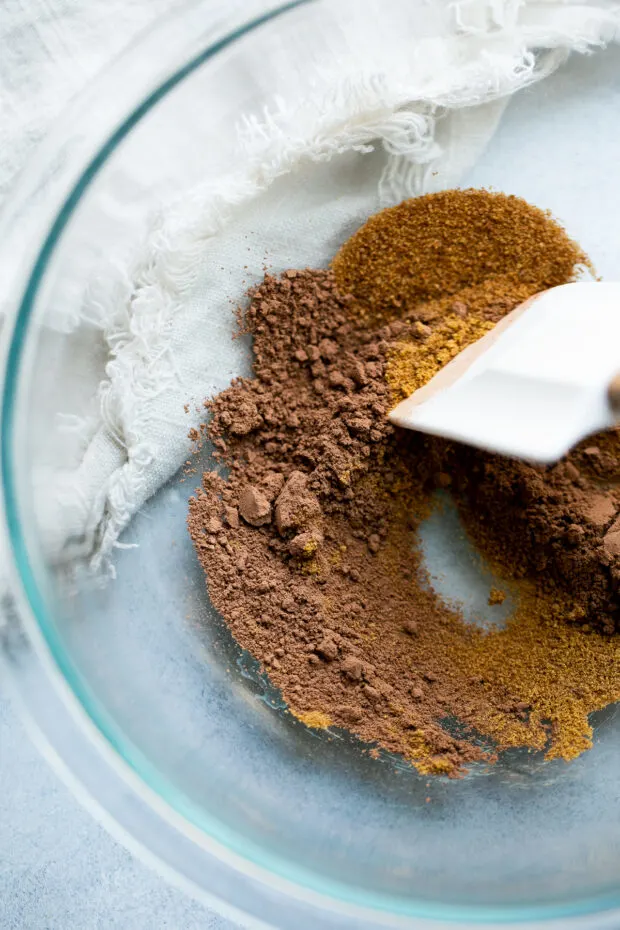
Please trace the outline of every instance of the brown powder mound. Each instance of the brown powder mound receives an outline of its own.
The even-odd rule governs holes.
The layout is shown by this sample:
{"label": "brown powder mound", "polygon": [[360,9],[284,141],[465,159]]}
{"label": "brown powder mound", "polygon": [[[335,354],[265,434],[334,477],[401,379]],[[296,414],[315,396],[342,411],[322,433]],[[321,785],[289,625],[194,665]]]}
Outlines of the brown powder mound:
{"label": "brown powder mound", "polygon": [[415,307],[423,302],[455,295],[464,289],[498,280],[504,293],[514,286],[528,289],[528,295],[572,280],[576,266],[587,261],[583,252],[546,213],[516,196],[471,189],[463,191],[445,191],[409,200],[373,216],[343,246],[332,263],[337,283],[342,293],[352,293],[380,315]]}
{"label": "brown powder mound", "polygon": [[[254,294],[245,320],[254,337],[255,379],[240,379],[208,405],[213,416],[209,431],[230,471],[228,479],[207,472],[201,489],[190,503],[189,530],[207,574],[211,600],[225,617],[238,641],[263,662],[295,714],[310,726],[337,724],[414,760],[422,770],[455,774],[463,763],[484,758],[485,752],[467,741],[450,736],[439,723],[458,702],[458,669],[452,686],[431,638],[418,633],[417,626],[433,631],[444,624],[461,629],[459,618],[446,614],[430,591],[422,591],[416,574],[415,528],[429,508],[425,485],[432,480],[421,437],[395,434],[386,417],[391,392],[384,378],[389,329],[369,333],[351,325],[356,309],[350,298],[339,297],[331,272],[289,272],[278,280],[268,276]],[[480,717],[494,710],[480,685],[468,698]]]}
{"label": "brown powder mound", "polygon": [[[416,338],[418,319],[399,319],[375,329],[359,324],[364,309],[351,296],[341,297],[330,271],[289,271],[278,280],[268,276],[254,292],[244,320],[254,339],[254,379],[239,379],[207,406],[213,413],[209,431],[228,474],[207,473],[190,507],[189,530],[206,573],[211,600],[227,621],[237,640],[263,663],[295,715],[311,726],[338,725],[411,760],[420,771],[456,775],[472,761],[493,761],[497,750],[524,745],[569,759],[591,745],[587,713],[620,698],[617,641],[564,622],[566,617],[610,630],[616,618],[615,559],[591,561],[578,572],[572,561],[613,548],[614,531],[603,518],[616,506],[612,472],[618,461],[613,439],[580,449],[554,470],[536,469],[390,427],[385,415],[393,399],[385,372],[396,343]],[[465,623],[458,612],[443,605],[425,582],[416,532],[437,487],[451,489],[473,537],[502,563],[507,579],[520,575],[520,605],[506,630],[487,632]],[[539,591],[541,545],[547,561]],[[574,616],[576,602],[582,597],[585,615]],[[491,748],[472,736],[477,733],[495,742]],[[423,325],[442,326],[441,316]]]}
{"label": "brown powder mound", "polygon": [[[620,565],[615,540],[620,538],[620,488],[618,484],[618,463],[620,459],[620,437],[617,432],[606,438],[610,447],[615,446],[615,456],[608,456],[607,467],[602,457],[593,453],[592,439],[587,440],[570,453],[567,459],[552,468],[536,467],[500,456],[493,456],[456,445],[447,445],[440,455],[443,467],[461,476],[475,475],[474,480],[456,481],[454,490],[470,533],[481,550],[498,563],[515,578],[533,578],[539,591],[552,597],[568,595],[571,603],[566,619],[612,635],[620,626]],[[588,468],[595,457],[598,461],[596,479],[586,477]],[[587,464],[583,472],[580,467],[585,459]]]}

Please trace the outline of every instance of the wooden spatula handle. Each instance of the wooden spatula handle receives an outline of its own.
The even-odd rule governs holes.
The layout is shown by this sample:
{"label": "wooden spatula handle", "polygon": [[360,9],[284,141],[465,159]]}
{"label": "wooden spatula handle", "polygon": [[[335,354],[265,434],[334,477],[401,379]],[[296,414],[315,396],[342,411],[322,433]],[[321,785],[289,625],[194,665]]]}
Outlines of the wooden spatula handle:
{"label": "wooden spatula handle", "polygon": [[610,406],[616,416],[620,417],[620,372],[611,381],[608,387],[608,398]]}

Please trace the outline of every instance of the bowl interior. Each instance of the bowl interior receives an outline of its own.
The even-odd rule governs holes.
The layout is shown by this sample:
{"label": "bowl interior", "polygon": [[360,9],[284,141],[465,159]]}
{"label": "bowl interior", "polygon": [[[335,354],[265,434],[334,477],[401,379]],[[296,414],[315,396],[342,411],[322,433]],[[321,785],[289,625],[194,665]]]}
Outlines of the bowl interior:
{"label": "bowl interior", "polygon": [[[257,114],[289,78],[304,93],[296,61],[303,53],[298,16],[315,16],[309,7],[244,34],[199,66],[141,117],[123,142],[110,151],[56,237],[32,302],[14,333],[21,346],[21,368],[7,385],[15,423],[29,423],[7,435],[20,537],[12,540],[27,587],[39,593],[38,623],[63,675],[104,737],[150,788],[194,825],[246,859],[299,884],[342,899],[397,913],[494,916],[563,913],[620,898],[619,714],[614,706],[596,715],[594,749],[569,765],[522,751],[507,753],[493,769],[474,769],[462,780],[428,779],[393,757],[371,758],[360,743],[343,731],[311,731],[292,717],[253,659],[238,648],[210,604],[202,574],[185,529],[187,501],[209,461],[208,448],[193,463],[195,474],[180,473],[142,507],[121,539],[129,547],[115,551],[116,579],[102,587],[85,576],[69,578],[65,567],[49,554],[49,501],[41,493],[42,469],[64,467],[76,456],[70,432],[61,453],[52,435],[68,417],[89,417],[105,351],[98,327],[79,315],[94,275],[135,243],[152,206],[201,180],[244,168],[244,153],[234,143],[240,114]],[[609,117],[620,104],[620,51],[576,59],[553,77],[513,99],[486,154],[464,183],[513,192],[553,212],[590,254],[600,274],[620,280],[620,183],[616,181],[620,139]],[[250,345],[233,337],[232,304],[269,268],[319,266],[380,203],[371,182],[384,155],[351,153],[321,164],[307,164],[275,181],[268,201],[260,197],[232,217],[223,236],[204,240],[188,300],[212,321],[212,338],[191,359],[209,370],[213,393],[250,368]],[[470,603],[482,585],[470,553],[455,547],[450,509],[423,528],[430,571],[448,576],[446,594]],[[187,402],[202,402],[187,378]]]}

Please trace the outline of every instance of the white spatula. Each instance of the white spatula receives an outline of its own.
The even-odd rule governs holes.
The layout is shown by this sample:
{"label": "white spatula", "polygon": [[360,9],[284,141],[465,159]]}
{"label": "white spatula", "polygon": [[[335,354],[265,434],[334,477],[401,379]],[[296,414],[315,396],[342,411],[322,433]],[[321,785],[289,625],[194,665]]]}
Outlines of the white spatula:
{"label": "white spatula", "polygon": [[620,420],[620,283],[580,282],[549,289],[517,308],[483,338],[459,354],[428,383],[394,408],[388,417],[399,426],[438,435],[497,452],[541,463],[555,462],[586,435],[613,426]]}

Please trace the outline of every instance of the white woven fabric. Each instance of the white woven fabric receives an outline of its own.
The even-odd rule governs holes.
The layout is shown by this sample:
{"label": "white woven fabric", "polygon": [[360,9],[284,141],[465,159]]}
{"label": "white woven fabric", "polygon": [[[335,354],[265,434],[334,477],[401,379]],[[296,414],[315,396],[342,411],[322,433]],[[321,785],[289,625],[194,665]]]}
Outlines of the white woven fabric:
{"label": "white woven fabric", "polygon": [[33,147],[74,95],[140,31],[161,15],[179,5],[175,0],[2,0],[0,11],[0,199],[4,196],[17,172],[22,168]]}
{"label": "white woven fabric", "polygon": [[[194,421],[183,413],[184,403],[212,395],[244,366],[244,349],[231,341],[230,306],[260,274],[266,253],[273,268],[325,264],[336,247],[370,212],[408,196],[455,185],[484,149],[511,93],[545,78],[564,62],[570,51],[586,52],[620,36],[620,10],[615,4],[522,0],[462,0],[456,3],[386,0],[361,15],[354,0],[323,0],[330,23],[328,43],[323,31],[305,32],[296,51],[298,67],[267,114],[240,122],[239,141],[246,153],[243,169],[211,177],[160,212],[126,268],[103,274],[84,313],[90,329],[96,319],[98,334],[81,340],[92,398],[88,417],[72,421],[77,439],[68,458],[64,448],[62,467],[48,457],[38,472],[42,496],[38,507],[50,556],[59,559],[88,554],[97,566],[108,557],[131,516],[180,466],[189,452],[187,433]],[[139,18],[140,2],[122,4]],[[103,352],[94,353],[92,345],[103,340]],[[85,412],[83,403],[66,414]]]}

